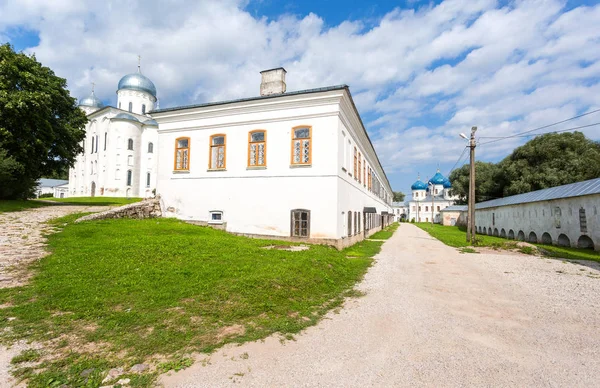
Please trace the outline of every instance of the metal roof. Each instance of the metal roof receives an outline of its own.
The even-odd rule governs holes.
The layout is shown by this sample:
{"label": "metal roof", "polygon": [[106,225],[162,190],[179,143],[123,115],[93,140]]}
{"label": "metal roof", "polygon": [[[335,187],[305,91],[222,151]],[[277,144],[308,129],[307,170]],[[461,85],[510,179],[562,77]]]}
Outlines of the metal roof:
{"label": "metal roof", "polygon": [[600,194],[600,177],[595,179],[569,184],[540,190],[483,202],[476,204],[476,209],[481,209],[504,206],[559,199],[582,196],[596,194]]}
{"label": "metal roof", "polygon": [[466,205],[451,205],[441,210],[441,212],[448,211],[466,211],[468,210],[468,206]]}
{"label": "metal roof", "polygon": [[41,178],[36,182],[38,183],[38,187],[53,187],[60,186],[66,184],[70,181],[66,180],[54,179]]}
{"label": "metal roof", "polygon": [[375,207],[364,207],[363,209],[363,213],[377,213],[377,211]]}

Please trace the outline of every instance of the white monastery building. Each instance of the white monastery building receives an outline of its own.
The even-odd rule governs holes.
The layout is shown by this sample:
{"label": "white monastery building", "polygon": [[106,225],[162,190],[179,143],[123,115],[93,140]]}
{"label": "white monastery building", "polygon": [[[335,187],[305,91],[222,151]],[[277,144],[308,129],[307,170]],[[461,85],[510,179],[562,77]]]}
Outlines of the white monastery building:
{"label": "white monastery building", "polygon": [[[156,189],[161,198],[164,215],[202,224],[215,224],[230,232],[247,235],[330,243],[339,247],[348,246],[368,235],[392,220],[392,190],[353,101],[348,86],[344,85],[286,93],[285,69],[278,68],[261,72],[260,97],[155,110],[150,113],[158,123],[158,164]],[[140,134],[139,145],[144,145],[145,124],[135,124]],[[136,167],[132,170],[143,175],[148,165]],[[121,138],[133,136],[133,124],[128,123],[132,130],[125,135],[119,131]]]}
{"label": "white monastery building", "polygon": [[458,198],[450,194],[451,182],[438,171],[426,184],[418,177],[417,181],[411,186],[412,194],[412,200],[408,202],[408,217],[409,221],[415,220],[415,222],[431,222],[432,218],[434,223],[441,223],[441,211],[447,207],[453,205]]}
{"label": "white monastery building", "polygon": [[126,75],[119,81],[117,93],[117,107],[105,106],[95,95],[93,89],[91,95],[81,100],[78,106],[87,113],[89,121],[86,125],[86,137],[82,144],[84,152],[77,157],[74,167],[70,169],[68,195],[72,197],[83,196],[135,197],[151,197],[156,186],[157,156],[155,152],[157,145],[157,124],[147,113],[156,107],[156,89],[153,83],[142,74],[138,65],[138,72]]}

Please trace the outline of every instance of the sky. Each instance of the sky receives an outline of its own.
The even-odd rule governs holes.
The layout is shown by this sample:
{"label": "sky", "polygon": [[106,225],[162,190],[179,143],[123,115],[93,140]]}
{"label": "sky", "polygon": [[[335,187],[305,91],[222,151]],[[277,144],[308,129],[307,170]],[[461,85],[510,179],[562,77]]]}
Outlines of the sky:
{"label": "sky", "polygon": [[[466,141],[458,135],[477,125],[477,160],[496,162],[532,137],[515,137],[485,144],[494,137],[508,136],[600,109],[600,3],[596,1],[520,0],[370,1],[182,0],[127,0],[113,1],[51,0],[0,0],[0,43],[9,42],[17,49],[28,53],[66,79],[72,95],[77,98],[88,96],[94,81],[96,94],[107,104],[115,105],[117,83],[122,76],[137,70],[137,55],[142,56],[142,72],[155,83],[161,108],[190,104],[258,96],[261,70],[282,66],[287,69],[287,91],[348,84],[393,190],[408,193],[418,174],[426,181],[439,168],[443,175],[467,162]],[[536,134],[600,122],[600,112],[532,133]],[[600,141],[600,125],[581,129],[588,137]]]}

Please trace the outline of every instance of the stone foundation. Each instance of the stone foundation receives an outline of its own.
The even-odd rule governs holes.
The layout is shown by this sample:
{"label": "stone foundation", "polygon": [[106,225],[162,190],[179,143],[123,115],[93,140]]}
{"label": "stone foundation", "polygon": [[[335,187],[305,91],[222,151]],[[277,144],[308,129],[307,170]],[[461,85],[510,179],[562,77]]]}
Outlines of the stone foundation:
{"label": "stone foundation", "polygon": [[147,199],[140,202],[126,205],[106,211],[92,214],[79,218],[75,222],[94,220],[124,218],[134,218],[138,219],[149,218],[155,218],[162,217],[162,214],[160,204],[160,197]]}

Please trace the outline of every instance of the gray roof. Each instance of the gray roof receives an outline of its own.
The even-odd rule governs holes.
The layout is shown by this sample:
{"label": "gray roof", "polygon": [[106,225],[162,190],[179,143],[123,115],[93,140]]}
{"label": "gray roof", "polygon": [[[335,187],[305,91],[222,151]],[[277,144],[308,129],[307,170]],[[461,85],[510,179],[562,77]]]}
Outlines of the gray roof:
{"label": "gray roof", "polygon": [[129,121],[140,122],[137,118],[130,114],[126,113],[119,113],[113,117],[112,120],[125,120]]}
{"label": "gray roof", "polygon": [[80,100],[79,105],[80,106],[84,106],[101,108],[105,106],[104,105],[100,99],[95,96],[94,92],[92,92],[89,96]]}
{"label": "gray roof", "polygon": [[407,204],[403,202],[392,202],[392,206],[395,207],[403,207],[407,206]]}
{"label": "gray roof", "polygon": [[295,95],[313,93],[324,92],[338,90],[348,89],[348,85],[338,85],[319,88],[288,92],[280,94],[276,94],[246,98],[223,101],[189,105],[167,108],[152,110],[150,114],[181,110],[194,108],[214,106],[235,103],[276,98]]}
{"label": "gray roof", "polygon": [[569,184],[540,190],[493,200],[483,202],[476,204],[476,209],[481,209],[504,206],[535,202],[559,199],[582,196],[596,194],[600,194],[600,178]]}
{"label": "gray roof", "polygon": [[38,183],[38,187],[54,187],[63,185],[68,184],[68,180],[53,179],[41,178],[36,182]]}
{"label": "gray roof", "polygon": [[156,88],[152,81],[148,78],[140,73],[138,68],[138,73],[128,74],[121,78],[118,84],[118,90],[126,89],[140,91],[148,93],[155,97],[156,97],[157,93]]}
{"label": "gray roof", "polygon": [[468,206],[466,205],[451,205],[441,210],[442,212],[447,211],[466,211],[468,210]]}
{"label": "gray roof", "polygon": [[158,123],[155,121],[157,120],[149,119],[145,121],[144,120],[143,124],[149,126],[158,126]]}

